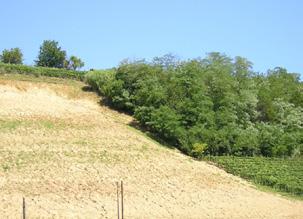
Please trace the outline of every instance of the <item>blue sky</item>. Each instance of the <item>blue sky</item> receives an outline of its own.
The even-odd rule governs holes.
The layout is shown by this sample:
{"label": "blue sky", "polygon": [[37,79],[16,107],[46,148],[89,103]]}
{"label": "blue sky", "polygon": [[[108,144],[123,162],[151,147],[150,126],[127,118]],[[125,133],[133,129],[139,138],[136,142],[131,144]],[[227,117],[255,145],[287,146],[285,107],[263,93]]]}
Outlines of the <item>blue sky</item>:
{"label": "blue sky", "polygon": [[206,53],[215,51],[222,52],[232,57],[239,55],[247,58],[254,63],[254,70],[264,72],[268,69],[278,66],[284,67],[293,72],[303,73],[303,0],[253,0],[249,1],[239,0],[146,0],[88,0],[84,1],[76,0],[54,0],[50,1],[38,0],[0,0],[1,5],[0,14],[1,25],[0,40],[0,51],[6,48],[19,47],[23,50],[25,64],[33,64],[42,41],[46,39],[58,40],[62,48],[70,55],[80,56],[86,63],[86,69],[93,68],[106,68],[116,66],[122,60],[126,58],[149,58],[171,52],[183,59],[205,56]]}

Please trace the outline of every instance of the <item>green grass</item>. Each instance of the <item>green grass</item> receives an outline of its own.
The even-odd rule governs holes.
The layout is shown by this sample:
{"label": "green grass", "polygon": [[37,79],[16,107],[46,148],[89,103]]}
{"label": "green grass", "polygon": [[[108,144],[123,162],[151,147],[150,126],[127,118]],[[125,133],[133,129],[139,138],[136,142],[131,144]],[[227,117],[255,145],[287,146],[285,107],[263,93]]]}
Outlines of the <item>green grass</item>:
{"label": "green grass", "polygon": [[43,128],[49,130],[51,129],[54,130],[64,129],[67,125],[62,121],[53,121],[45,119],[35,120],[25,120],[5,119],[5,120],[0,118],[0,131],[13,131],[17,129],[22,127],[27,128]]}
{"label": "green grass", "polygon": [[60,78],[67,78],[79,80],[83,80],[86,73],[85,71],[75,71],[63,69],[54,68],[40,67],[33,66],[21,65],[10,64],[0,63],[0,74],[17,74],[32,75],[36,77],[44,76]]}
{"label": "green grass", "polygon": [[221,156],[212,156],[203,158],[214,163],[218,166],[224,169],[228,172],[232,174],[236,175],[253,182],[257,185],[261,186],[260,188],[266,189],[266,187],[279,192],[283,194],[289,194],[293,196],[299,197],[301,200],[303,197],[303,159],[301,158],[292,159],[276,158],[252,157],[243,157]]}
{"label": "green grass", "polygon": [[3,172],[8,172],[12,171],[21,170],[33,164],[37,164],[44,163],[44,164],[49,161],[55,159],[56,155],[57,156],[56,152],[46,151],[0,151],[0,173]]}
{"label": "green grass", "polygon": [[14,130],[22,125],[22,121],[16,120],[1,120],[0,118],[0,130]]}
{"label": "green grass", "polygon": [[43,76],[36,77],[33,75],[29,75],[21,74],[17,73],[3,74],[0,73],[0,79],[7,80],[19,81],[34,82],[40,82],[52,84],[61,84],[74,86],[78,86],[78,87],[82,85],[83,87],[83,84],[79,81],[73,79],[65,78],[59,78],[55,77]]}

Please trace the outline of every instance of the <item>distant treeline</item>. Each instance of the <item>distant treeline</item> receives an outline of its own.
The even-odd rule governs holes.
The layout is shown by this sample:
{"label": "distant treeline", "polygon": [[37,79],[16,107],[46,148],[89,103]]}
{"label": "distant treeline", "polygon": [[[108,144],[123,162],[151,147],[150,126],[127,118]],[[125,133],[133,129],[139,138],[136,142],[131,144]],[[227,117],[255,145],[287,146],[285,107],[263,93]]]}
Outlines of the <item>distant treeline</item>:
{"label": "distant treeline", "polygon": [[[84,66],[84,62],[79,58],[73,55],[68,58],[66,51],[62,49],[57,41],[51,40],[44,40],[40,47],[37,59],[35,61],[35,65],[38,67],[61,68],[69,70],[73,70],[75,71],[82,68]],[[23,64],[23,54],[20,48],[16,47],[18,48],[4,49],[0,55],[0,63],[12,64],[21,65]]]}
{"label": "distant treeline", "polygon": [[125,61],[115,69],[103,71],[91,71],[86,76],[86,82],[103,95],[110,104],[118,109],[124,110],[134,114],[135,118],[150,131],[191,156],[198,157],[205,155],[226,155],[249,156],[259,155],[266,156],[300,156],[303,152],[303,86],[299,74],[289,73],[284,68],[277,68],[270,70],[265,74],[258,74],[252,71],[252,63],[241,57],[231,58],[219,53],[211,53],[205,58],[201,58],[185,61],[181,61],[170,55],[154,58],[151,62],[143,61]]}
{"label": "distant treeline", "polygon": [[23,54],[20,48],[4,49],[0,55],[0,74],[7,74],[11,73],[18,74],[23,74],[39,76],[44,76],[75,79],[82,80],[86,72],[82,71],[77,71],[84,66],[84,62],[80,58],[73,56],[67,57],[66,51],[62,49],[57,41],[51,40],[44,40],[40,47],[38,55],[35,61],[35,66],[23,65]]}

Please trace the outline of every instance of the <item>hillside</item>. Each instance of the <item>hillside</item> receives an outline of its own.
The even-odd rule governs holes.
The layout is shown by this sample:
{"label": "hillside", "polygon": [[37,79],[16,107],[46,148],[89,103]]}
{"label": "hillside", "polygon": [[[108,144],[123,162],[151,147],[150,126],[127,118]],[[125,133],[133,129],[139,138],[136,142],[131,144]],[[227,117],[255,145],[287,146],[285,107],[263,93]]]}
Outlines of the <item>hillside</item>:
{"label": "hillside", "polygon": [[22,197],[26,198],[28,218],[116,218],[116,181],[123,180],[125,188],[125,218],[301,218],[303,214],[303,201],[289,200],[281,196],[256,190],[251,184],[216,167],[193,159],[157,143],[129,125],[133,121],[132,117],[114,111],[99,103],[99,98],[93,93],[85,91],[83,83],[65,79],[21,77],[12,75],[0,77],[0,192],[0,218],[16,218],[21,216]]}

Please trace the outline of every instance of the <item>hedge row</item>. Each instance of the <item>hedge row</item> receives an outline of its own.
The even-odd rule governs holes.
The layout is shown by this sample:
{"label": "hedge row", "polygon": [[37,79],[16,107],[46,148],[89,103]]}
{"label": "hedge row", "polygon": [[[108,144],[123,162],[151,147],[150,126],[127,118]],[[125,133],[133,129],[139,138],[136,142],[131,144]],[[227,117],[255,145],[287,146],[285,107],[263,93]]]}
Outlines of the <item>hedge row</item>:
{"label": "hedge row", "polygon": [[37,67],[22,65],[0,63],[0,74],[19,74],[34,75],[38,77],[41,76],[55,77],[62,78],[68,78],[72,79],[83,80],[86,72],[84,71],[76,71],[63,69],[53,68],[41,67]]}

